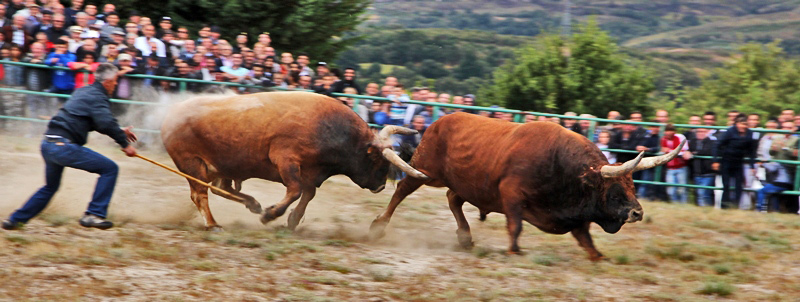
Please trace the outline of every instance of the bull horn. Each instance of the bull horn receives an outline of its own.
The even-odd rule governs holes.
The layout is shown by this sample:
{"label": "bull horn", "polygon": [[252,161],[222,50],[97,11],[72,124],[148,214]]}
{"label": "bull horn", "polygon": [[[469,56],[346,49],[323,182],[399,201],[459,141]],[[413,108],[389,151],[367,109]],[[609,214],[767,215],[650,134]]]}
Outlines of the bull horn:
{"label": "bull horn", "polygon": [[419,132],[417,131],[409,128],[391,125],[387,126],[386,126],[379,132],[378,137],[381,140],[389,139],[389,137],[393,134],[411,135],[416,134]]}
{"label": "bull horn", "polygon": [[644,152],[640,152],[638,156],[634,159],[628,161],[623,164],[618,166],[606,165],[602,166],[600,170],[602,177],[607,178],[611,178],[625,175],[629,173],[634,172],[637,167],[639,163],[642,159]]}
{"label": "bull horn", "polygon": [[679,145],[679,146],[669,153],[658,156],[650,157],[643,159],[635,168],[634,172],[649,169],[661,165],[665,164],[675,158],[679,154],[687,140],[683,140]]}
{"label": "bull horn", "polygon": [[425,180],[429,179],[429,177],[423,173],[417,170],[412,167],[398,156],[391,148],[383,149],[382,154],[390,163],[398,167],[402,171],[412,177]]}

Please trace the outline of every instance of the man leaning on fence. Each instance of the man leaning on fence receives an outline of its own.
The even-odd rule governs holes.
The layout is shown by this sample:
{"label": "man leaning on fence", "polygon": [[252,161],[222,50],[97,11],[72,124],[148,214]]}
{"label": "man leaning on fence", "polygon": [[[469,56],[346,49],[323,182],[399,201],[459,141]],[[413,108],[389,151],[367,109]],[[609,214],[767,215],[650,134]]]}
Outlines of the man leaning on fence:
{"label": "man leaning on fence", "polygon": [[17,229],[44,210],[60,186],[61,178],[65,167],[75,168],[100,175],[91,201],[88,208],[80,222],[82,226],[106,229],[114,225],[105,219],[118,174],[118,166],[108,158],[83,146],[90,131],[97,131],[113,138],[122,148],[127,156],[136,156],[136,149],[128,143],[137,140],[130,127],[124,129],[120,128],[110,109],[109,95],[113,92],[117,83],[118,69],[111,64],[102,63],[95,72],[96,82],[77,90],[70,98],[56,116],[51,119],[41,146],[41,152],[45,162],[45,171],[46,185],[40,189],[19,209],[12,214],[9,219],[2,223],[3,228],[9,230]]}
{"label": "man leaning on fence", "polygon": [[[767,212],[768,208],[767,200],[772,205],[771,209],[774,211],[779,211],[779,205],[774,195],[775,194],[791,189],[793,185],[793,178],[796,168],[794,165],[785,164],[774,162],[767,162],[763,164],[766,171],[766,184],[757,192],[757,210],[760,212]],[[798,160],[798,135],[794,134],[776,134],[772,136],[772,142],[769,152],[773,159],[778,160]],[[789,120],[781,124],[783,129],[795,129],[794,121]]]}
{"label": "man leaning on fence", "polygon": [[[709,135],[710,132],[708,128],[697,128],[694,132],[693,137],[688,142],[689,152],[686,152],[684,158],[689,159],[693,178],[695,185],[706,186],[714,186],[716,173],[712,168],[713,159],[699,158],[695,156],[713,156],[716,141],[716,137]],[[713,206],[714,194],[713,189],[697,189],[697,206]]]}

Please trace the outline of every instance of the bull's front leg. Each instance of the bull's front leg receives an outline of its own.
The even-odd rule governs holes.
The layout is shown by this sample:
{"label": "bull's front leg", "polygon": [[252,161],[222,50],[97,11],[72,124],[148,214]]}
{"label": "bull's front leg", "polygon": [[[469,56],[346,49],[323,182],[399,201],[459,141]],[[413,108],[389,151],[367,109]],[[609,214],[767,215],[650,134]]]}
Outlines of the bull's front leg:
{"label": "bull's front leg", "polygon": [[469,224],[463,212],[463,205],[465,201],[463,198],[451,190],[448,190],[447,195],[449,207],[456,220],[458,228],[456,231],[459,243],[464,249],[471,249],[474,245],[470,231]]}
{"label": "bull's front leg", "polygon": [[589,254],[589,259],[592,261],[598,261],[606,258],[593,246],[593,241],[589,232],[590,222],[586,222],[583,226],[574,229],[570,232],[576,239],[581,247]]}
{"label": "bull's front leg", "polygon": [[298,204],[290,213],[288,220],[288,228],[293,231],[299,223],[301,219],[304,215],[306,208],[310,200],[314,198],[316,190],[316,187],[312,185],[307,187],[303,189],[302,196]]}
{"label": "bull's front leg", "polygon": [[293,164],[279,165],[279,173],[287,189],[285,196],[280,202],[265,209],[260,220],[263,225],[283,215],[289,206],[300,197],[302,193],[300,173],[300,169],[299,165],[292,163]]}

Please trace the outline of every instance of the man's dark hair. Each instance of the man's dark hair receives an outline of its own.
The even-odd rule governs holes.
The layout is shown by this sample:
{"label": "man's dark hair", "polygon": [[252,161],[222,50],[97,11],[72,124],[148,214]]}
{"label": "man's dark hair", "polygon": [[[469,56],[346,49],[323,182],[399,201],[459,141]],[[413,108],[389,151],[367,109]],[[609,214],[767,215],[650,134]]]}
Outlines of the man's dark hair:
{"label": "man's dark hair", "polygon": [[148,56],[148,59],[155,60],[160,62],[160,58],[155,54],[151,54],[152,55]]}
{"label": "man's dark hair", "polygon": [[298,56],[302,56],[311,57],[307,54],[309,53],[304,52],[301,52],[296,56],[300,57]]}
{"label": "man's dark hair", "polygon": [[639,111],[633,111],[629,114],[631,115],[635,114],[639,114],[641,115],[643,114]]}
{"label": "man's dark hair", "polygon": [[330,73],[331,73],[337,77],[340,78],[342,77],[342,73],[340,69],[336,68],[332,68],[331,70],[330,68]]}
{"label": "man's dark hair", "polygon": [[113,42],[107,42],[106,45],[117,45],[118,47],[119,43],[115,42],[111,41]]}
{"label": "man's dark hair", "polygon": [[118,13],[117,13],[113,11],[105,15],[106,19],[109,16],[115,15],[113,16],[119,16]]}
{"label": "man's dark hair", "polygon": [[754,113],[750,113],[747,115],[748,117],[754,115],[759,117],[760,119],[761,115],[758,113],[752,112]]}
{"label": "man's dark hair", "polygon": [[253,63],[252,68],[260,67],[258,68],[266,69],[266,66],[265,66],[261,64],[254,64]]}
{"label": "man's dark hair", "polygon": [[747,116],[744,114],[740,114],[736,116],[734,120],[735,123],[746,122],[747,120]]}
{"label": "man's dark hair", "polygon": [[692,117],[696,117],[694,116],[699,117],[701,116],[697,114],[693,114],[689,116]]}
{"label": "man's dark hair", "polygon": [[674,125],[672,124],[667,124],[665,127],[665,131],[676,131],[676,129]]}
{"label": "man's dark hair", "polygon": [[706,115],[711,115],[715,117],[716,119],[716,113],[713,111],[707,111],[704,113],[704,117]]}

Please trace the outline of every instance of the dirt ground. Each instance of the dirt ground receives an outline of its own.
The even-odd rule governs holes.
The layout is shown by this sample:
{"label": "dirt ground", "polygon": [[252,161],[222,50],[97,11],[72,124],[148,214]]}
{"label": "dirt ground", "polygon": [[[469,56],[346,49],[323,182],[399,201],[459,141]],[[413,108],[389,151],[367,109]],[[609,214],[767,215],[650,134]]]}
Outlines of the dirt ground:
{"label": "dirt ground", "polygon": [[[610,260],[593,264],[571,236],[546,234],[527,224],[519,241],[525,255],[507,256],[504,216],[492,213],[486,222],[480,222],[474,207],[465,205],[476,245],[470,252],[457,247],[456,226],[442,189],[424,188],[405,200],[387,229],[387,236],[376,243],[365,240],[371,220],[381,213],[393,193],[392,186],[377,195],[360,189],[345,177],[333,177],[319,189],[296,233],[285,229],[286,215],[264,227],[243,205],[214,196],[210,198],[212,211],[225,232],[206,232],[191,200],[186,180],[139,159],[125,157],[106,137],[92,136],[89,147],[110,157],[120,165],[121,173],[110,209],[110,218],[119,226],[106,231],[81,228],[77,223],[90,198],[96,176],[80,171],[66,170],[61,188],[44,214],[19,231],[0,231],[0,301],[447,301],[800,301],[800,216],[727,211],[643,201],[645,221],[624,226],[618,234],[606,234],[597,226],[591,229],[596,245]],[[0,134],[0,216],[6,217],[43,184],[43,164],[38,151],[39,136],[23,137]],[[283,185],[259,180],[246,180],[242,189],[268,207],[284,195]],[[172,166],[168,156],[153,147],[139,152]]]}

